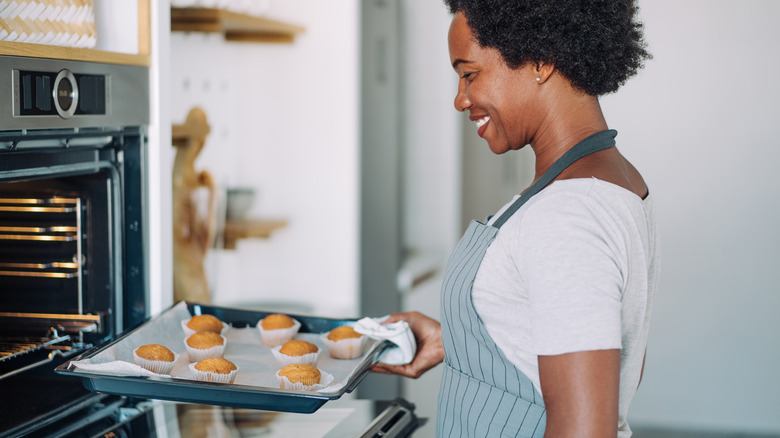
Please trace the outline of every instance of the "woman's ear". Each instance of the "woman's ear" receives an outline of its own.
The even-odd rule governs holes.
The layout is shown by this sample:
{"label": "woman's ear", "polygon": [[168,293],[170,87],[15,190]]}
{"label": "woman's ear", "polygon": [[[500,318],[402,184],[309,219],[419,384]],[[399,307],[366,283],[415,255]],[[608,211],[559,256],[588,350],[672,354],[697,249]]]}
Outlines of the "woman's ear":
{"label": "woman's ear", "polygon": [[533,64],[533,70],[536,76],[536,81],[539,85],[545,83],[555,70],[554,64],[550,63],[541,62],[537,62]]}

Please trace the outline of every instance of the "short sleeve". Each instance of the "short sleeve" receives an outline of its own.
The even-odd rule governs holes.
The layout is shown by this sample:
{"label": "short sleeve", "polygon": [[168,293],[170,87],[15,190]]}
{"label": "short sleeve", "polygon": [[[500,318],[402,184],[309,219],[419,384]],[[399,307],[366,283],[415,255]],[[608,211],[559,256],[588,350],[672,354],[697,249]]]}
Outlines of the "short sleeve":
{"label": "short sleeve", "polygon": [[625,266],[625,247],[621,244],[614,220],[604,208],[588,198],[587,194],[563,192],[530,203],[519,230],[523,244],[518,250],[522,262],[517,265],[527,282],[532,319],[533,352],[538,355],[554,355],[580,351],[621,348],[621,297],[624,281],[622,272]]}

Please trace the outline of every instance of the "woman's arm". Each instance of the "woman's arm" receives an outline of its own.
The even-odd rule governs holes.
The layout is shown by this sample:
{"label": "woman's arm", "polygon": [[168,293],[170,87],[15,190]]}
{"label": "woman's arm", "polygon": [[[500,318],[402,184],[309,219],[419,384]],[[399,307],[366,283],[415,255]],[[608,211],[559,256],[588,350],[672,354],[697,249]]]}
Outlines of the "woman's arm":
{"label": "woman's arm", "polygon": [[444,352],[441,331],[441,326],[439,322],[418,312],[393,313],[384,323],[389,323],[406,320],[415,336],[417,345],[417,352],[412,363],[405,365],[394,366],[379,363],[372,368],[374,372],[389,374],[396,374],[417,379],[428,370],[442,362],[444,358]]}
{"label": "woman's arm", "polygon": [[617,437],[619,385],[620,375],[620,349],[611,349],[579,352],[538,357],[541,388],[547,412],[547,424],[545,437],[567,438],[572,437]]}

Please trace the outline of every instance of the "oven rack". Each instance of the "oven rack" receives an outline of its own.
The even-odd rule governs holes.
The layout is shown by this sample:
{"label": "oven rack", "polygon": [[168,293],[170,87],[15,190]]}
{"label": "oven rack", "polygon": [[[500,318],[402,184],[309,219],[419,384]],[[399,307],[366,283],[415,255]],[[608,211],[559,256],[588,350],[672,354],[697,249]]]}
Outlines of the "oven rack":
{"label": "oven rack", "polygon": [[46,338],[19,336],[4,337],[0,339],[0,362],[9,360],[27,354],[70,340],[70,335],[65,335],[52,338]]}
{"label": "oven rack", "polygon": [[51,337],[9,336],[0,337],[0,380],[22,372],[28,369],[50,362],[56,357],[62,355],[62,351],[67,351],[71,349],[70,343],[71,335],[58,335],[55,330]]}
{"label": "oven rack", "polygon": [[81,232],[80,213],[82,202],[79,197],[67,197],[55,196],[44,198],[18,197],[19,198],[6,197],[0,198],[0,242],[16,243],[25,245],[74,244],[72,254],[60,260],[0,260],[0,276],[66,279],[79,278],[80,273],[81,247],[79,239]]}

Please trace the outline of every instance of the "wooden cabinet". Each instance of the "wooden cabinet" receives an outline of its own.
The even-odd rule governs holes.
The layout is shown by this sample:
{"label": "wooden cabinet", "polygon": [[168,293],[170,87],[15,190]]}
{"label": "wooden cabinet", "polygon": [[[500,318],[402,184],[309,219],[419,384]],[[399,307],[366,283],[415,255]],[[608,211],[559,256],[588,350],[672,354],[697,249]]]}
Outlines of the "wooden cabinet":
{"label": "wooden cabinet", "polygon": [[[112,51],[109,46],[106,50],[86,49],[40,44],[0,41],[0,55],[19,56],[42,58],[59,59],[120,64],[149,66],[151,57],[151,17],[150,0],[137,0],[137,26],[138,44],[136,53],[122,53],[118,51]],[[95,0],[98,2],[103,0]]]}

